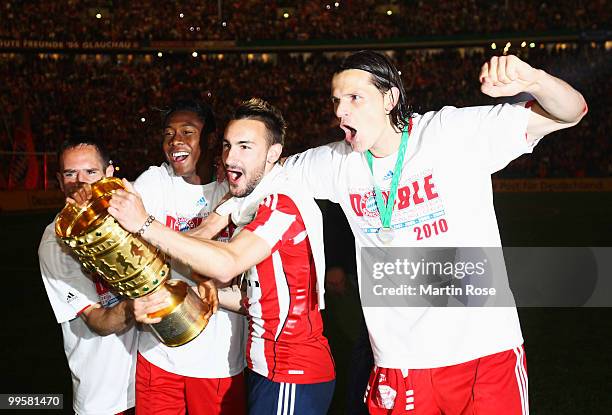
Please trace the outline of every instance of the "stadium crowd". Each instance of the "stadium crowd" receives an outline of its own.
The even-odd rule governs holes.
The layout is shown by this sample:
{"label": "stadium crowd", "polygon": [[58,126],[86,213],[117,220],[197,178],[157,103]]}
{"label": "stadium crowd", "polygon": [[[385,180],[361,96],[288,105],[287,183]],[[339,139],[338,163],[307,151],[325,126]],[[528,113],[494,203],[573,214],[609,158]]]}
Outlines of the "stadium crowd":
{"label": "stadium crowd", "polygon": [[[196,59],[188,55],[163,57],[112,55],[61,55],[42,57],[35,55],[18,55],[0,60],[0,104],[6,129],[12,130],[20,120],[20,112],[25,108],[31,116],[32,131],[37,151],[55,151],[57,144],[78,130],[93,131],[108,142],[123,176],[133,179],[150,164],[159,162],[160,111],[171,97],[195,91],[212,103],[219,120],[218,133],[222,133],[228,114],[243,99],[257,95],[277,105],[286,116],[289,126],[285,155],[340,138],[340,130],[336,128],[329,93],[330,76],[343,53],[332,54],[287,54],[267,55],[265,63],[260,57],[234,54],[201,56]],[[535,157],[521,157],[502,172],[503,177],[594,177],[611,176],[612,170],[608,133],[612,122],[607,112],[612,95],[607,78],[612,67],[612,53],[602,48],[585,45],[564,49],[522,49],[527,61],[565,79],[583,93],[591,109],[579,127],[555,133],[538,146]],[[440,108],[444,105],[464,106],[486,104],[495,101],[480,93],[478,81],[479,68],[489,52],[482,49],[462,49],[395,51],[394,57],[400,69],[415,111],[423,112]],[[3,150],[10,151],[10,140],[3,139]],[[216,152],[219,142],[208,144]]]}
{"label": "stadium crowd", "polygon": [[516,0],[501,2],[481,0],[430,2],[422,0],[396,1],[353,0],[323,1],[308,0],[299,2],[256,0],[232,1],[210,1],[188,0],[173,2],[159,2],[152,0],[103,2],[91,0],[70,0],[62,2],[6,0],[0,8],[0,38],[73,41],[126,40],[139,41],[162,40],[231,40],[244,41],[263,40],[368,39],[377,40],[400,37],[519,32],[536,32],[566,30],[609,30],[612,12],[606,0],[569,0],[536,2],[528,0]]}

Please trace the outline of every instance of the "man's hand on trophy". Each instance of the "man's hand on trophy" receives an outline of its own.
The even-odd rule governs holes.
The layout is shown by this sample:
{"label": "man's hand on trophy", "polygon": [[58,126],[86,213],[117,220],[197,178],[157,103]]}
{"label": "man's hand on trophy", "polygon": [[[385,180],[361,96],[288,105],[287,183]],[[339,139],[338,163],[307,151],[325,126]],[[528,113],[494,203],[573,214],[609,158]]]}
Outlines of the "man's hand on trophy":
{"label": "man's hand on trophy", "polygon": [[155,324],[161,322],[161,317],[150,317],[150,315],[162,310],[170,306],[171,306],[170,293],[164,289],[159,289],[154,292],[143,297],[140,297],[133,300],[133,308],[135,320],[141,323],[150,324]]}
{"label": "man's hand on trophy", "polygon": [[91,184],[87,183],[81,183],[77,186],[73,187],[72,191],[69,194],[71,195],[66,198],[67,203],[75,204],[80,207],[85,206],[90,199],[92,195],[92,189]]}
{"label": "man's hand on trophy", "polygon": [[209,304],[210,308],[209,312],[207,313],[206,318],[210,318],[213,314],[217,312],[219,304],[218,294],[216,281],[207,277],[204,277],[196,273],[192,273],[192,278],[197,284],[197,292],[201,299],[205,302]]}
{"label": "man's hand on trophy", "polygon": [[124,185],[127,190],[116,190],[110,200],[109,204],[108,213],[112,215],[120,224],[123,228],[130,232],[135,233],[141,229],[147,220],[149,216],[145,209],[141,198],[129,181],[122,179]]}

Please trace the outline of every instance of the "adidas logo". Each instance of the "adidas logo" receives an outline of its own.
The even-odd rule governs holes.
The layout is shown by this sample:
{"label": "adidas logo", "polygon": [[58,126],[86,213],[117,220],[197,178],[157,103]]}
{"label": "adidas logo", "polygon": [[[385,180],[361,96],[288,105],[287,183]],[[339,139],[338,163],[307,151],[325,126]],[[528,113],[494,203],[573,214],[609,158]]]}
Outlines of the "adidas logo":
{"label": "adidas logo", "polygon": [[66,299],[67,302],[69,303],[76,299],[76,295],[74,293],[70,292],[68,292]]}
{"label": "adidas logo", "polygon": [[390,170],[383,176],[383,180],[390,180],[393,176],[394,172],[391,170]]}
{"label": "adidas logo", "polygon": [[199,206],[207,206],[208,204],[205,198],[203,197],[202,197],[197,201],[196,205]]}

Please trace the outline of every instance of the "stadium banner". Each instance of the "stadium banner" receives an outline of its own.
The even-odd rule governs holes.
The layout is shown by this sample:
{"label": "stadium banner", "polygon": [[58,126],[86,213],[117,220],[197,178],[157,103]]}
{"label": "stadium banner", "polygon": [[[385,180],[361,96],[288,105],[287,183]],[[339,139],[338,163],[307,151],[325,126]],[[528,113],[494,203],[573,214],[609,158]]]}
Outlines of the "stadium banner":
{"label": "stadium banner", "polygon": [[64,206],[65,202],[65,195],[59,190],[12,190],[10,191],[0,191],[0,213],[7,212],[33,211],[50,210],[58,210]]}
{"label": "stadium banner", "polygon": [[140,42],[132,41],[71,41],[45,40],[15,39],[0,39],[0,50],[88,50],[92,50],[101,51],[106,50],[110,51],[117,50],[136,50],[143,49],[144,45]]}
{"label": "stadium banner", "polygon": [[9,51],[56,51],[60,52],[73,51],[91,51],[102,52],[107,51],[111,52],[115,51],[142,52],[142,53],[158,51],[182,51],[190,53],[195,50],[231,50],[236,47],[236,42],[232,41],[161,41],[143,42],[122,40],[118,41],[102,40],[104,41],[69,41],[49,40],[9,39],[0,39],[0,51],[4,50]]}
{"label": "stadium banner", "polygon": [[493,188],[494,192],[516,192],[520,193],[525,192],[612,192],[612,178],[568,178],[566,179],[493,179]]}
{"label": "stadium banner", "polygon": [[589,40],[600,41],[602,36],[601,31],[583,32],[568,30],[537,32],[516,34],[512,33],[440,36],[423,36],[403,37],[372,41],[361,39],[330,39],[264,40],[158,40],[140,42],[127,40],[71,41],[49,39],[0,39],[0,51],[47,51],[70,52],[80,51],[103,52],[134,52],[139,53],[162,52],[173,52],[190,53],[194,51],[247,53],[252,52],[305,52],[318,50],[335,51],[371,49],[386,50],[400,48],[431,48],[435,49],[447,47],[480,47],[494,43],[521,43],[527,37],[532,41],[551,45],[561,42],[573,42]]}

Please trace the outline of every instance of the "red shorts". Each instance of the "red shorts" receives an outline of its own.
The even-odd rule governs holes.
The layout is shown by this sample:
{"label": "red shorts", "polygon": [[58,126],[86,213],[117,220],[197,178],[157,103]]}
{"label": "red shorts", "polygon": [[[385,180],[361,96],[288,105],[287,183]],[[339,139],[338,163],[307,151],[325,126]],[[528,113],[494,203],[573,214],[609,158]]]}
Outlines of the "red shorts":
{"label": "red shorts", "polygon": [[516,348],[456,365],[432,369],[411,369],[403,372],[399,369],[391,369],[374,367],[369,380],[364,400],[371,415],[389,415],[393,414],[420,415],[516,415],[529,413],[528,398],[528,383],[524,348],[521,346]]}
{"label": "red shorts", "polygon": [[187,412],[191,415],[241,415],[246,414],[246,393],[244,373],[225,378],[198,378],[183,376],[167,372],[147,361],[142,355],[138,354],[136,373],[136,415],[183,415]]}

